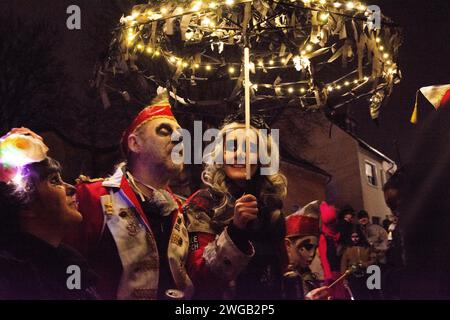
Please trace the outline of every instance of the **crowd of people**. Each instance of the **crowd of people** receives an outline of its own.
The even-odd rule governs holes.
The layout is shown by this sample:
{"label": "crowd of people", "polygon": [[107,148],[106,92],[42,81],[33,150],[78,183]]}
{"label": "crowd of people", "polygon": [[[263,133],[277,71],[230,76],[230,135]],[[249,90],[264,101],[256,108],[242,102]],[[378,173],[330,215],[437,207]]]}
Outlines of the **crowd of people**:
{"label": "crowd of people", "polygon": [[[252,148],[246,153],[246,141],[238,138],[236,129],[245,129],[244,123],[236,119],[223,125],[219,136],[225,141],[210,152],[210,158],[223,157],[225,161],[214,161],[205,165],[202,175],[204,187],[185,200],[172,193],[168,184],[183,170],[183,165],[172,161],[171,154],[175,144],[170,136],[181,128],[172,113],[168,100],[159,99],[140,112],[123,134],[121,145],[126,160],[118,165],[113,176],[97,179],[80,176],[75,187],[62,181],[60,163],[47,156],[48,149],[41,137],[28,129],[13,129],[0,141],[0,299],[274,299],[358,299],[398,299],[411,297],[404,290],[405,284],[420,283],[422,292],[426,294],[430,283],[441,286],[435,296],[446,297],[447,287],[441,284],[443,272],[448,267],[448,255],[433,250],[449,248],[448,242],[426,248],[416,237],[425,235],[410,218],[405,219],[406,230],[399,228],[400,213],[405,209],[405,200],[413,191],[406,179],[419,179],[410,172],[398,171],[384,187],[386,202],[397,219],[384,227],[370,222],[369,214],[363,210],[357,212],[349,206],[340,208],[321,200],[314,201],[289,216],[283,212],[283,200],[287,192],[287,178],[282,174],[263,175],[259,173],[265,165],[257,161],[257,152]],[[259,122],[252,122],[251,133],[247,133],[249,146],[263,144],[266,151],[278,153],[270,136],[259,136]],[[381,288],[368,288],[366,268],[374,265],[380,267],[382,278]],[[68,286],[68,268],[75,265],[80,271],[80,286]],[[247,180],[246,163],[252,156],[250,176]],[[420,263],[421,253],[435,264]],[[448,189],[435,189],[445,196]],[[417,275],[425,276],[422,280],[412,279]],[[424,223],[431,228],[437,228],[434,224]]]}

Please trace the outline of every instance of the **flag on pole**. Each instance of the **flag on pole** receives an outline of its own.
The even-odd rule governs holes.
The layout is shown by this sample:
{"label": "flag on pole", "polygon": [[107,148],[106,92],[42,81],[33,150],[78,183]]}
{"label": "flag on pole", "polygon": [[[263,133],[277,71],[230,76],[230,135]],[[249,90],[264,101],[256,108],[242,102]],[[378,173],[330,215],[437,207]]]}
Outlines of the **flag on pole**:
{"label": "flag on pole", "polygon": [[411,118],[410,122],[414,124],[418,123],[418,103],[419,95],[422,94],[434,107],[437,110],[446,103],[450,101],[450,84],[446,84],[448,85],[444,85],[424,87],[417,91],[414,109]]}

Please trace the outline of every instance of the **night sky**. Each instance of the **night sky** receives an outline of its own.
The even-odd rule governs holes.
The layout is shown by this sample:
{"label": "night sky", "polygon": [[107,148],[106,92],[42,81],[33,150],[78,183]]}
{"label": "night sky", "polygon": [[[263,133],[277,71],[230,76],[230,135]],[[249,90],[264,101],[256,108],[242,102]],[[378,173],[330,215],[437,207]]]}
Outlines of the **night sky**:
{"label": "night sky", "polygon": [[[416,126],[409,123],[414,104],[416,91],[422,87],[437,84],[450,84],[450,20],[448,16],[450,12],[450,1],[444,0],[421,1],[415,0],[383,0],[371,2],[379,5],[383,13],[392,19],[403,28],[404,36],[404,42],[400,51],[399,64],[403,77],[402,83],[396,86],[388,104],[382,109],[378,127],[371,121],[366,108],[353,108],[352,113],[359,122],[358,131],[366,141],[398,162],[398,153],[393,145],[396,140],[402,161],[404,161],[413,143],[413,136],[420,123]],[[421,119],[425,118],[427,113],[432,112],[432,108],[422,108]]]}
{"label": "night sky", "polygon": [[[408,122],[414,105],[415,93],[420,87],[436,84],[443,84],[450,83],[450,48],[449,44],[450,34],[450,23],[448,15],[450,11],[450,1],[444,0],[421,1],[415,0],[380,0],[369,3],[379,5],[383,13],[392,19],[403,28],[404,36],[404,42],[400,52],[400,58],[399,63],[403,76],[402,82],[396,86],[388,104],[383,107],[377,127],[370,118],[367,105],[359,105],[352,107],[350,115],[356,119],[358,123],[357,133],[366,141],[393,159],[399,162],[399,155],[404,162],[412,142],[412,137],[417,128]],[[14,14],[29,19],[44,19],[51,22],[55,26],[61,28],[62,42],[58,54],[69,63],[66,71],[74,81],[73,90],[78,92],[81,97],[89,87],[84,83],[80,84],[80,80],[88,78],[92,72],[95,56],[101,53],[107,42],[97,42],[91,43],[87,46],[85,37],[81,33],[87,31],[108,34],[110,30],[100,30],[93,25],[93,10],[98,12],[101,1],[60,1],[52,0],[41,1],[3,1],[0,6],[9,5],[13,8]],[[83,30],[70,32],[64,30],[66,17],[65,8],[71,4],[79,4],[82,9],[83,25]],[[421,112],[421,119],[433,109],[429,108]],[[123,12],[117,12],[117,17],[121,16]]]}

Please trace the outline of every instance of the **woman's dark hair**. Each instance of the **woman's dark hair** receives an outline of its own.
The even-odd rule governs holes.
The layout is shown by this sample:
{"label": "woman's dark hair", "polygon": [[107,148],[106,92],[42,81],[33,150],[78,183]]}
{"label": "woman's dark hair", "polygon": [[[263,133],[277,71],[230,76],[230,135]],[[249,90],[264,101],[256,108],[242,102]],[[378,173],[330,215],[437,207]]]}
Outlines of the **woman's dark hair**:
{"label": "woman's dark hair", "polygon": [[366,237],[362,231],[360,226],[358,225],[354,225],[353,227],[353,231],[351,235],[352,238],[353,236],[353,234],[357,234],[359,239],[357,243],[355,244],[352,243],[352,245],[355,245],[364,247],[368,247],[370,246],[368,241]]}
{"label": "woman's dark hair", "polygon": [[19,188],[15,183],[8,183],[0,182],[0,237],[18,232],[20,230],[18,213],[32,203],[36,197],[36,188],[38,183],[45,180],[52,174],[61,172],[61,167],[58,161],[48,157],[42,161],[29,164],[23,167],[21,170],[23,178],[23,185]]}

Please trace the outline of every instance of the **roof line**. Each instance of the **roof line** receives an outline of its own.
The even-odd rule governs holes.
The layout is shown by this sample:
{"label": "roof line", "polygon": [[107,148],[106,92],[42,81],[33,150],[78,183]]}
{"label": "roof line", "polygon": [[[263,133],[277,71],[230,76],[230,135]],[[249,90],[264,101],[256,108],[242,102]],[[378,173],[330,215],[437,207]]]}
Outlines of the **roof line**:
{"label": "roof line", "polygon": [[283,147],[280,146],[280,150],[281,160],[307,169],[313,172],[324,176],[328,178],[328,182],[332,179],[332,175],[326,171],[306,160],[302,158],[299,158],[294,156],[287,150]]}
{"label": "roof line", "polygon": [[370,145],[362,139],[358,137],[354,134],[350,132],[345,128],[340,126],[331,119],[332,118],[327,117],[327,118],[333,126],[334,125],[339,128],[347,134],[357,141],[360,146],[372,152],[381,158],[387,161],[392,163],[396,163],[396,162],[381,152]]}

